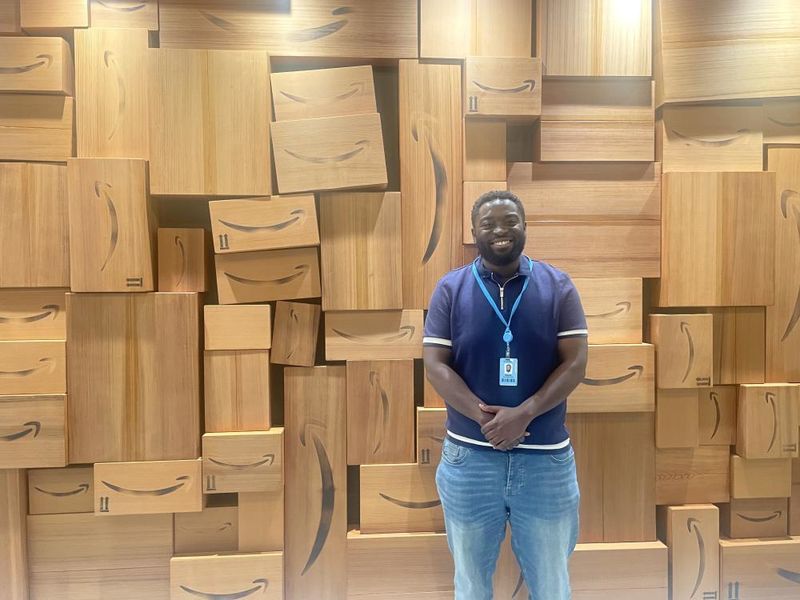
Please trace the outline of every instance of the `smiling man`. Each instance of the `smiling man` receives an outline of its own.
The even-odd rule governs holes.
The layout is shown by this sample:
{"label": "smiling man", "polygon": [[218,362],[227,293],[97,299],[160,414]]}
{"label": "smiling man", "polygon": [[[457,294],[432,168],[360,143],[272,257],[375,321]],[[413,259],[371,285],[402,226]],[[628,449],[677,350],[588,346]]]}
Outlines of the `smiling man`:
{"label": "smiling man", "polygon": [[481,256],[471,264],[450,272],[440,280],[432,296],[425,325],[424,360],[428,379],[447,404],[447,433],[435,479],[444,511],[448,543],[455,562],[455,600],[492,600],[492,579],[507,521],[510,525],[512,546],[533,600],[567,600],[570,596],[568,561],[577,541],[579,495],[574,456],[565,424],[566,398],[584,377],[588,350],[586,320],[577,291],[569,277],[558,269],[522,255],[526,240],[525,208],[511,191],[491,191],[478,198],[472,209],[472,233]]}

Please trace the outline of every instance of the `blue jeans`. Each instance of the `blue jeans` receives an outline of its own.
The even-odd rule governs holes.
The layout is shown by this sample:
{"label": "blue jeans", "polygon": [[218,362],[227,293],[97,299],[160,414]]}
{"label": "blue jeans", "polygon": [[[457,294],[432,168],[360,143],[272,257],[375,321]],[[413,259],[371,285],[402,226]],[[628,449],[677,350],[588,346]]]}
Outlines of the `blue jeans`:
{"label": "blue jeans", "polygon": [[455,600],[491,600],[493,596],[492,580],[508,519],[510,523],[512,548],[529,590],[531,600],[569,600],[571,596],[568,566],[569,558],[577,541],[579,525],[579,493],[573,448],[558,454],[544,454],[499,451],[492,449],[471,448],[454,443],[446,438],[442,448],[442,458],[436,473],[436,482],[444,513],[448,544],[455,563]]}

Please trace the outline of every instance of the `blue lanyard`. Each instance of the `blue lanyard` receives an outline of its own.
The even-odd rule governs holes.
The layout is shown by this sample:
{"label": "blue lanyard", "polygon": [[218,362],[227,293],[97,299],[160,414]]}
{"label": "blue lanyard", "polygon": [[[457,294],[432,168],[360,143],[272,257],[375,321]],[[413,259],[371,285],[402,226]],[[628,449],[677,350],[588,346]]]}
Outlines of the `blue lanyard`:
{"label": "blue lanyard", "polygon": [[[485,297],[502,323],[505,327],[502,339],[506,344],[506,357],[510,357],[510,342],[513,341],[513,335],[511,331],[511,322],[530,281],[530,277],[526,278],[521,291],[514,303],[507,321],[494,300],[488,291],[479,274],[476,265],[477,259],[472,265],[472,271],[473,275]],[[533,267],[532,260],[528,258],[530,270],[532,271]]]}

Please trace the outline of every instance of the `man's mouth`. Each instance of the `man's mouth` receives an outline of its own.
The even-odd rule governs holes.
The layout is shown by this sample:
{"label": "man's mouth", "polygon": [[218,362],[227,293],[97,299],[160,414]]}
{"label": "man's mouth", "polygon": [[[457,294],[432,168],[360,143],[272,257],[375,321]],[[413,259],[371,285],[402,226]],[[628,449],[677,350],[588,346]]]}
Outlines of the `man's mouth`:
{"label": "man's mouth", "polygon": [[493,248],[499,249],[509,247],[512,245],[512,240],[505,238],[492,241],[490,245]]}

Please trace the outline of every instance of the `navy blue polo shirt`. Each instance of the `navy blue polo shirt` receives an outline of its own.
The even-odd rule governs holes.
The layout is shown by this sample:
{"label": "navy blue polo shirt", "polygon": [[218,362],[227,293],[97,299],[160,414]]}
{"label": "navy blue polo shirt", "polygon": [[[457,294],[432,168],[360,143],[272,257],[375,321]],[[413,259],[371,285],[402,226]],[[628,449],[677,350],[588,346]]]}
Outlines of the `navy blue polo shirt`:
{"label": "navy blue polo shirt", "polygon": [[[505,328],[475,281],[471,264],[449,272],[439,281],[432,295],[425,323],[423,345],[451,348],[452,354],[451,367],[460,375],[472,392],[488,405],[518,406],[535,393],[559,365],[558,340],[563,337],[588,335],[586,320],[577,290],[568,275],[548,264],[534,260],[531,268],[527,257],[522,255],[518,272],[504,283],[503,315],[508,319],[513,305],[522,290],[525,279],[529,277],[530,282],[511,323],[514,338],[511,344],[511,356],[518,359],[518,386],[499,386],[499,359],[506,356],[506,344],[501,340]],[[526,430],[531,434],[514,451],[557,453],[569,446],[569,435],[565,426],[566,400],[534,419]],[[447,405],[447,434],[453,442],[489,449],[491,445],[480,431],[481,425]],[[474,263],[488,291],[500,308],[500,286],[478,257]]]}

